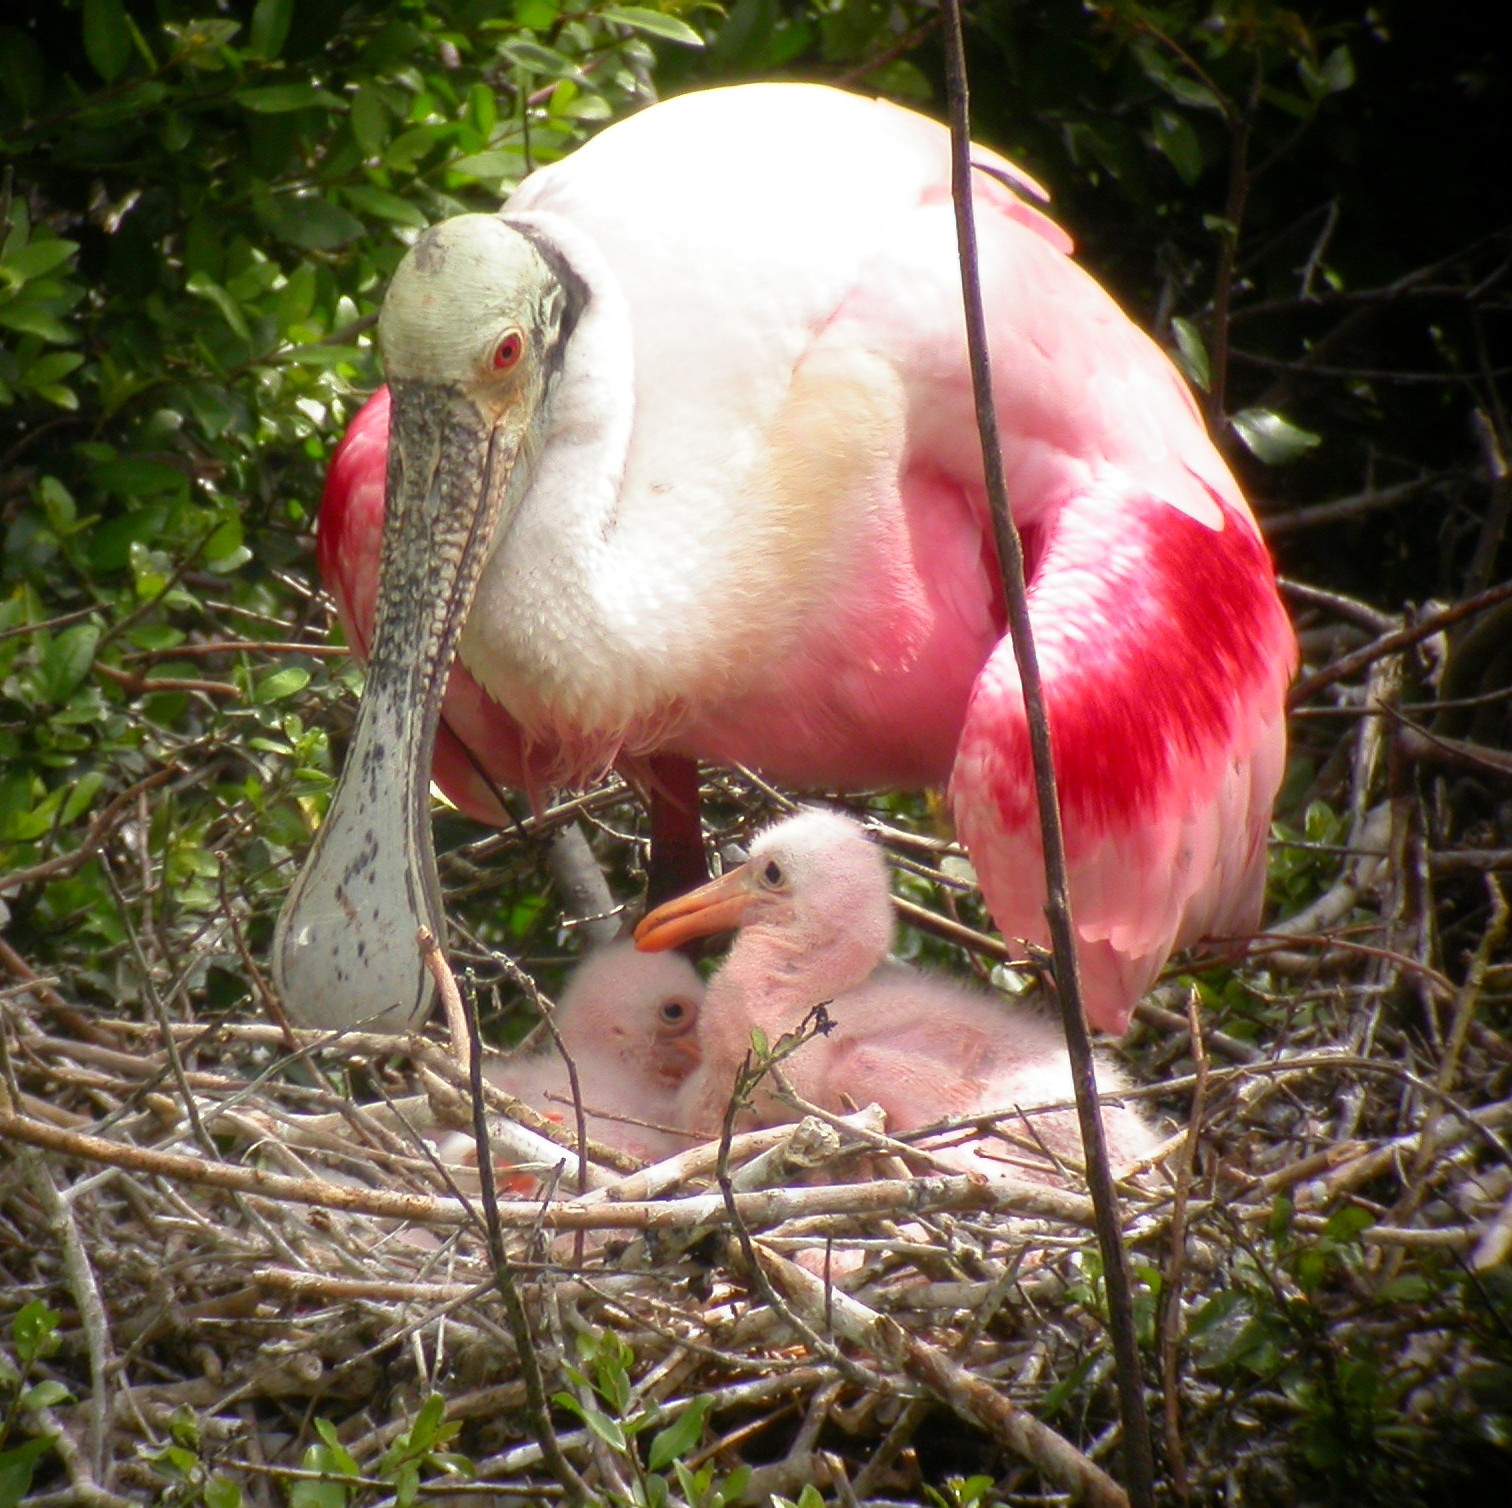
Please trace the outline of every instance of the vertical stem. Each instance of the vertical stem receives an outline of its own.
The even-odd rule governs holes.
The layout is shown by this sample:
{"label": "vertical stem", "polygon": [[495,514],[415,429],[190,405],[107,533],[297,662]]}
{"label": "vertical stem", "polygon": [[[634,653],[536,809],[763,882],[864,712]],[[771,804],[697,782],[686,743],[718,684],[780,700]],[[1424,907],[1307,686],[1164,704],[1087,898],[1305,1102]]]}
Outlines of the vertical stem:
{"label": "vertical stem", "polygon": [[1091,1047],[1084,1019],[1068,897],[1065,854],[1042,684],[1031,632],[1022,545],[1009,509],[992,389],[978,265],[972,198],[968,93],[960,0],[943,0],[952,144],[952,181],[973,392],[984,463],[984,476],[1002,577],[1012,642],[1024,697],[1048,885],[1046,911],[1052,941],[1054,981],[1068,1044],[1104,1276],[1122,1424],[1122,1442],[1129,1497],[1135,1508],[1152,1508],[1154,1501],[1154,1459],[1149,1417],[1145,1405],[1128,1265],[1120,1230],[1117,1196],[1109,1169],[1098,1103]]}
{"label": "vertical stem", "polygon": [[585,1483],[565,1457],[553,1427],[540,1364],[537,1345],[506,1249],[500,1222],[491,1155],[489,1155],[482,1066],[483,1053],[475,1006],[470,996],[462,996],[469,1050],[468,1064],[475,1139],[479,1149],[478,1174],[489,1252],[496,1287],[504,1304],[508,1327],[515,1343],[529,1418],[546,1467],[562,1488],[565,1501],[574,1508],[585,1508],[591,1500]]}
{"label": "vertical stem", "polygon": [[1209,345],[1209,381],[1206,404],[1208,423],[1217,432],[1226,420],[1226,389],[1229,360],[1229,324],[1241,228],[1252,178],[1248,159],[1250,128],[1264,75],[1258,60],[1250,95],[1242,115],[1228,114],[1232,140],[1230,170],[1224,217],[1223,240],[1215,281]]}

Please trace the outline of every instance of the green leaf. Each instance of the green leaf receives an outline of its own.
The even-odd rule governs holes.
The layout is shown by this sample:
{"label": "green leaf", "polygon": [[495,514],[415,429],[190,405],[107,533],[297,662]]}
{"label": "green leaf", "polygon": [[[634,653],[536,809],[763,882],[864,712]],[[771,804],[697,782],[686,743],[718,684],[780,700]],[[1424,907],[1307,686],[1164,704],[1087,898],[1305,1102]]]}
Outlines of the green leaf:
{"label": "green leaf", "polygon": [[654,1472],[663,1470],[668,1464],[685,1456],[702,1438],[705,1419],[713,1401],[709,1394],[697,1396],[675,1421],[652,1438],[648,1459],[648,1468]]}
{"label": "green leaf", "polygon": [[448,172],[483,181],[489,181],[520,176],[523,164],[523,157],[519,149],[497,149],[465,156],[447,164]]}
{"label": "green leaf", "polygon": [[540,31],[548,30],[556,23],[561,9],[555,0],[516,0],[514,11],[515,21],[524,29]]}
{"label": "green leaf", "polygon": [[257,113],[276,114],[317,107],[329,110],[346,110],[346,101],[313,83],[301,81],[274,85],[248,87],[236,91],[233,97],[246,108]]}
{"label": "green leaf", "polygon": [[319,1459],[318,1470],[354,1476],[359,1475],[359,1469],[356,1461],[341,1442],[336,1426],[330,1420],[318,1416],[314,1421],[314,1427],[324,1444],[324,1449],[312,1446],[306,1453],[307,1457],[314,1455]]}
{"label": "green leaf", "polygon": [[54,1379],[48,1379],[40,1382],[25,1391],[21,1399],[22,1407],[30,1409],[48,1408],[70,1399],[73,1395],[63,1383]]}
{"label": "green leaf", "polygon": [[197,297],[203,298],[212,303],[219,311],[229,327],[244,340],[251,340],[250,331],[236,302],[226,290],[202,272],[190,274],[185,283],[186,291]]}
{"label": "green leaf", "polygon": [[690,47],[701,48],[705,46],[704,38],[685,22],[676,17],[638,6],[609,6],[598,13],[602,19]]}
{"label": "green leaf", "polygon": [[48,353],[37,358],[26,370],[26,383],[37,390],[70,374],[83,364],[84,358],[80,353],[64,351]]}
{"label": "green leaf", "polygon": [[242,1496],[239,1486],[225,1478],[217,1476],[211,1479],[203,1489],[204,1508],[241,1508]]}
{"label": "green leaf", "polygon": [[1249,1301],[1243,1293],[1234,1289],[1223,1290],[1196,1306],[1188,1320],[1188,1333],[1190,1337],[1196,1337],[1229,1318],[1235,1311],[1248,1306]]}
{"label": "green leaf", "polygon": [[354,138],[366,156],[375,157],[380,156],[388,137],[389,113],[379,89],[369,84],[358,86],[351,99],[349,119]]}
{"label": "green leaf", "polygon": [[123,70],[131,54],[132,38],[130,26],[122,0],[84,0],[82,22],[85,53],[94,69],[107,84],[113,82]]}
{"label": "green leaf", "polygon": [[480,81],[469,92],[468,113],[473,125],[486,142],[491,136],[497,123],[498,115],[497,101],[494,92],[487,84]]}
{"label": "green leaf", "polygon": [[78,243],[58,237],[38,237],[27,244],[21,243],[11,255],[9,243],[0,252],[0,263],[25,280],[40,278],[69,260],[78,249]]}
{"label": "green leaf", "polygon": [[24,1501],[29,1492],[36,1464],[52,1449],[52,1441],[45,1437],[29,1440],[18,1446],[0,1453],[0,1508],[15,1508]]}
{"label": "green leaf", "polygon": [[334,250],[364,235],[366,231],[361,221],[340,206],[313,194],[304,194],[297,197],[266,197],[258,206],[259,212],[272,233],[282,240],[303,250],[318,251]]}
{"label": "green leaf", "polygon": [[73,389],[56,384],[39,383],[33,385],[33,390],[38,397],[68,411],[76,411],[79,407],[78,397]]}
{"label": "green leaf", "polygon": [[1278,465],[1293,461],[1321,444],[1321,436],[1301,428],[1272,410],[1257,408],[1248,408],[1231,415],[1230,423],[1249,450],[1266,465]]}
{"label": "green leaf", "polygon": [[1355,84],[1355,72],[1352,57],[1347,46],[1340,45],[1328,55],[1320,66],[1315,66],[1305,57],[1299,64],[1299,73],[1313,98],[1319,99],[1350,89]]}
{"label": "green leaf", "polygon": [[58,1331],[61,1321],[61,1313],[53,1310],[41,1299],[29,1300],[17,1311],[11,1323],[11,1336],[23,1366],[28,1368],[37,1360],[52,1354],[59,1345]]}
{"label": "green leaf", "polygon": [[56,344],[72,343],[76,338],[75,333],[45,309],[23,303],[0,305],[0,325],[22,333],[34,335],[43,340]]}
{"label": "green leaf", "polygon": [[[102,491],[124,499],[139,501],[151,498],[186,499],[188,495],[188,479],[183,469],[168,462],[143,456],[123,456],[100,463],[91,474],[92,483]],[[134,536],[145,540],[152,537],[146,533]]]}
{"label": "green leaf", "polygon": [[28,32],[18,27],[6,27],[0,35],[0,89],[22,115],[31,114],[37,109],[46,87],[46,71],[42,53],[36,42]]}
{"label": "green leaf", "polygon": [[90,808],[105,782],[104,772],[92,770],[80,777],[69,790],[59,814],[60,825],[67,826],[75,822]]}
{"label": "green leaf", "polygon": [[435,1441],[446,1412],[446,1401],[443,1395],[432,1393],[425,1400],[409,1432],[410,1448],[416,1451],[426,1451]]}
{"label": "green leaf", "polygon": [[625,1453],[628,1449],[628,1443],[624,1432],[619,1422],[600,1410],[591,1406],[584,1406],[581,1410],[581,1416],[588,1429],[596,1436],[618,1452]]}
{"label": "green leaf", "polygon": [[58,633],[47,646],[42,659],[42,682],[44,695],[55,704],[65,702],[81,684],[91,669],[102,629],[96,624],[87,622],[72,625]]}
{"label": "green leaf", "polygon": [[233,515],[224,519],[207,538],[202,548],[205,560],[218,564],[227,558],[243,551],[245,547],[244,525],[238,516]]}
{"label": "green leaf", "polygon": [[267,705],[297,694],[309,684],[312,674],[301,666],[290,666],[268,673],[257,680],[252,691],[252,701],[257,705]]}
{"label": "green leaf", "polygon": [[1172,111],[1161,109],[1155,111],[1152,117],[1152,128],[1156,145],[1171,163],[1185,184],[1194,184],[1202,173],[1203,159],[1200,141],[1194,129],[1186,119]]}
{"label": "green leaf", "polygon": [[575,63],[563,54],[530,40],[511,40],[500,49],[512,62],[530,71],[552,77],[570,77],[585,85],[588,81]]}
{"label": "green leaf", "polygon": [[396,194],[368,185],[350,185],[343,191],[347,200],[360,211],[396,223],[423,230],[428,224],[425,214],[414,204]]}
{"label": "green leaf", "polygon": [[280,55],[288,35],[293,9],[293,0],[257,0],[249,27],[249,47],[257,56],[271,62]]}
{"label": "green leaf", "polygon": [[1208,353],[1200,332],[1192,322],[1178,315],[1172,319],[1172,330],[1177,344],[1180,364],[1185,374],[1194,385],[1205,392],[1209,389],[1211,377]]}

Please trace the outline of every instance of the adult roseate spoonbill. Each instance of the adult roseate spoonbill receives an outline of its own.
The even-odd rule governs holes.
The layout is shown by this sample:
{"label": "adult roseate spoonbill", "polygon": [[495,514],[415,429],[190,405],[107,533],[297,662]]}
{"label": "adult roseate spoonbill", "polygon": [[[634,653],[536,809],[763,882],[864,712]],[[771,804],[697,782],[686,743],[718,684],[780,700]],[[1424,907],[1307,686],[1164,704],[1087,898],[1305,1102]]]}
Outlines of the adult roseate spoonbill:
{"label": "adult roseate spoonbill", "polygon": [[[940,1121],[982,1113],[1074,1103],[1073,1076],[1060,1025],[1030,1008],[1011,1007],[939,975],[885,960],[893,935],[893,915],[883,855],[852,820],[832,812],[809,810],[772,826],[752,841],[750,859],[711,883],[652,911],[636,929],[637,947],[656,950],[674,947],[690,938],[739,927],[736,944],[709,983],[700,1024],[701,1061],[681,1089],[677,1121],[691,1131],[714,1135],[722,1123],[735,1075],[758,1026],[770,1040],[797,1029],[814,1006],[824,1002],[833,1027],[801,1046],[782,1067],[801,1094],[828,1109],[843,1109],[845,1100],[882,1105],[892,1131],[914,1131]],[[964,1168],[1058,1182],[1057,1171],[1042,1158],[988,1135],[942,1154]],[[1062,1161],[1080,1165],[1084,1154],[1074,1107],[1030,1115],[1007,1129],[1034,1140]],[[1158,1136],[1135,1108],[1105,1104],[1102,1116],[1113,1165],[1131,1165],[1157,1145]],[[795,1117],[769,1093],[756,1096],[755,1113],[765,1124]],[[1112,1064],[1099,1059],[1096,1078],[1104,1095],[1128,1087]]]}
{"label": "adult roseate spoonbill", "polygon": [[[664,754],[747,764],[782,782],[846,788],[944,783],[994,917],[1006,935],[1045,942],[1044,894],[1023,707],[1000,602],[967,369],[945,128],[900,108],[818,86],[767,83],[692,94],[643,110],[526,180],[499,216],[463,215],[422,234],[394,275],[378,330],[389,385],[359,413],[334,461],[321,513],[319,560],[369,678],[342,781],[275,936],[276,970],[291,1012],[317,1024],[402,1023],[424,1012],[431,989],[411,942],[418,922],[442,927],[425,803],[430,769],[465,812],[501,818],[489,781],[535,792]],[[1268,557],[1245,502],[1172,365],[1069,256],[1069,239],[1011,186],[1033,187],[1004,160],[978,148],[973,193],[1008,488],[1031,566],[1031,612],[1047,691],[1089,1018],[1116,1031],[1171,951],[1205,936],[1244,933],[1258,916],[1267,818],[1284,759],[1283,696],[1295,651]]]}
{"label": "adult roseate spoonbill", "polygon": [[[699,1063],[698,1023],[705,990],[696,969],[679,954],[643,954],[627,938],[590,953],[574,970],[557,1005],[557,1028],[576,1069],[589,1136],[651,1161],[686,1147],[689,1141],[661,1128],[673,1125],[679,1087]],[[571,1127],[575,1117],[567,1068],[553,1041],[534,1049],[484,1063],[484,1076],[495,1086]],[[463,1160],[474,1138],[454,1132],[440,1144],[444,1160]]]}

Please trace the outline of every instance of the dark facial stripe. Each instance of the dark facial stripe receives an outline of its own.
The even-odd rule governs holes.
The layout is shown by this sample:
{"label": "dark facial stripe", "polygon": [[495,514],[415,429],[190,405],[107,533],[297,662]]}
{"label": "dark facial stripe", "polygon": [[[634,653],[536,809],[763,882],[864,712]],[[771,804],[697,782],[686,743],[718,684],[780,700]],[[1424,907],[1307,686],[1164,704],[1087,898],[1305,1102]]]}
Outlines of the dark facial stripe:
{"label": "dark facial stripe", "polygon": [[560,310],[555,332],[540,328],[533,331],[536,348],[546,351],[546,376],[550,379],[557,375],[565,359],[565,351],[578,321],[591,299],[589,284],[577,271],[563,251],[538,228],[506,220],[511,228],[531,243],[551,271],[561,293]]}

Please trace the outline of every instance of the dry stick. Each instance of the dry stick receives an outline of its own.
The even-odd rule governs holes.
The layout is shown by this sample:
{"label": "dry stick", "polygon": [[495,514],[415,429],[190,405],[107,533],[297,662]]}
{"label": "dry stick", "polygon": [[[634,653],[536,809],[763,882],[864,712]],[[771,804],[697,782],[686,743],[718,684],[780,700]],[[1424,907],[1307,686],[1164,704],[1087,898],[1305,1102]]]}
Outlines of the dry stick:
{"label": "dry stick", "polygon": [[[1509,922],[1509,907],[1503,891],[1492,875],[1485,880],[1491,903],[1491,917],[1466,972],[1465,981],[1456,996],[1448,1039],[1434,1080],[1436,1089],[1447,1095],[1453,1090],[1477,1005],[1493,958],[1499,953],[1505,941]],[[1392,1210],[1400,1220],[1420,1207],[1427,1193],[1426,1176],[1433,1158],[1432,1145],[1438,1126],[1447,1114],[1441,1102],[1432,1105],[1418,1133],[1419,1145],[1406,1178],[1407,1194]],[[1478,1270],[1484,1270],[1486,1259],[1492,1253],[1506,1254],[1507,1225],[1504,1216],[1499,1216],[1486,1228],[1471,1263]]]}
{"label": "dry stick", "polygon": [[569,821],[547,841],[547,866],[554,886],[561,898],[564,910],[577,920],[591,947],[601,947],[613,942],[621,932],[621,919],[617,905],[580,824]]}
{"label": "dry stick", "polygon": [[1130,1499],[1137,1508],[1152,1508],[1154,1501],[1154,1457],[1149,1418],[1145,1406],[1128,1264],[1119,1226],[1119,1206],[1109,1166],[1100,1116],[1092,1053],[1082,1009],[1080,983],[1069,906],[1064,845],[1042,685],[1030,626],[1022,544],[1009,510],[992,390],[973,220],[969,104],[960,0],[944,0],[945,41],[952,150],[952,194],[956,218],[968,351],[987,490],[1014,652],[1024,698],[1043,847],[1047,889],[1046,912],[1052,941],[1053,981],[1065,1029],[1103,1265]]}
{"label": "dry stick", "polygon": [[468,1031],[467,1017],[455,978],[441,953],[440,946],[428,927],[420,927],[417,933],[417,943],[423,963],[433,980],[442,1004],[453,1056],[464,1074],[472,1081],[474,1049]]}
{"label": "dry stick", "polygon": [[1176,1164],[1176,1178],[1170,1222],[1170,1258],[1163,1280],[1158,1320],[1166,1448],[1173,1489],[1183,1504],[1192,1500],[1180,1430],[1179,1353],[1182,1336],[1182,1300],[1185,1271],[1187,1234],[1187,1210],[1195,1168],[1196,1152],[1205,1112],[1209,1061],[1201,1027],[1198,992],[1192,988],[1186,1005],[1196,1082],[1187,1130]]}
{"label": "dry stick", "polygon": [[1353,674],[1380,659],[1413,645],[1462,620],[1512,597],[1512,581],[1508,581],[1429,614],[1412,624],[1391,632],[1294,683],[1288,698],[1289,707],[1299,706],[1318,691]]}
{"label": "dry stick", "polygon": [[759,1245],[754,1250],[768,1279],[781,1286],[793,1305],[818,1324],[831,1320],[836,1331],[853,1345],[862,1347],[924,1386],[960,1416],[973,1423],[1070,1493],[1073,1500],[1108,1508],[1127,1508],[1128,1500],[1118,1484],[1065,1439],[938,1348],[908,1333],[898,1322],[845,1293],[834,1290],[792,1262]]}
{"label": "dry stick", "polygon": [[[752,1054],[747,1051],[725,1109],[720,1136],[716,1177],[724,1207],[742,1252],[751,1284],[768,1309],[790,1327],[812,1351],[865,1390],[886,1394],[891,1391],[889,1382],[854,1362],[797,1314],[774,1289],[758,1253],[748,1224],[742,1215],[729,1166],[735,1119],[762,1077],[768,1072],[777,1055],[793,1050],[814,1035],[804,1030],[817,1019],[813,1011],[795,1033],[788,1034],[774,1046],[774,1056],[759,1067],[753,1066]],[[820,1320],[820,1325],[827,1330],[827,1322]]]}
{"label": "dry stick", "polygon": [[568,1502],[587,1506],[591,1500],[585,1483],[563,1453],[552,1423],[533,1334],[505,1247],[490,1152],[482,1067],[483,1049],[475,1006],[470,996],[460,998],[468,1049],[467,1060],[472,1098],[474,1140],[478,1149],[479,1192],[484,1212],[490,1263],[516,1349],[532,1429],[548,1470],[564,1490]]}
{"label": "dry stick", "polygon": [[[573,1111],[578,1166],[577,1177],[579,1194],[586,1193],[588,1186],[588,1138],[586,1113],[577,1066],[565,1043],[555,1018],[555,1006],[544,997],[531,976],[507,955],[500,955],[500,961],[516,985],[524,991],[538,1015],[567,1071],[571,1106]],[[580,1249],[576,1256],[581,1262],[582,1253]]]}
{"label": "dry stick", "polygon": [[1467,574],[1467,584],[1472,591],[1489,585],[1499,550],[1512,515],[1512,475],[1495,419],[1479,406],[1472,413],[1472,426],[1481,445],[1490,495],[1490,500]]}
{"label": "dry stick", "polygon": [[552,1423],[529,1317],[514,1277],[514,1269],[503,1246],[503,1231],[499,1223],[499,1197],[493,1183],[493,1159],[488,1152],[488,1118],[482,1093],[482,1037],[478,1029],[478,1014],[469,996],[460,1000],[467,1033],[467,1070],[472,1081],[473,1109],[473,1139],[478,1145],[478,1190],[488,1236],[488,1259],[520,1364],[520,1379],[525,1385],[526,1412],[547,1470],[558,1480],[570,1503],[590,1504],[587,1485],[564,1454]]}
{"label": "dry stick", "polygon": [[[9,1139],[95,1164],[273,1200],[428,1224],[456,1226],[471,1224],[472,1215],[459,1201],[390,1190],[354,1187],[317,1178],[298,1177],[115,1141],[18,1114],[0,1114],[0,1146]],[[1073,1196],[1037,1185],[1009,1188],[988,1185],[980,1175],[963,1174],[734,1193],[736,1213],[749,1226],[766,1226],[825,1215],[884,1214],[917,1215],[937,1210],[1013,1212],[1081,1224]],[[593,1195],[566,1201],[513,1200],[498,1206],[500,1221],[512,1229],[686,1231],[718,1223],[728,1210],[723,1193],[706,1193],[673,1200],[609,1201]]]}
{"label": "dry stick", "polygon": [[69,1204],[55,1185],[49,1160],[32,1150],[22,1159],[32,1191],[47,1216],[47,1224],[58,1245],[85,1338],[92,1386],[85,1408],[89,1448],[90,1480],[98,1484],[107,1483],[106,1428],[112,1403],[111,1380],[115,1375],[115,1351],[112,1344],[108,1313],[86,1247]]}

